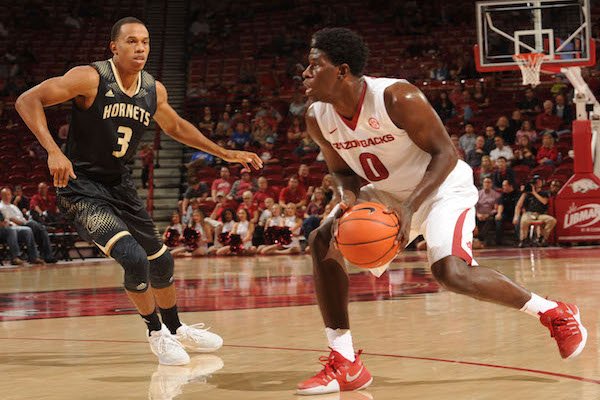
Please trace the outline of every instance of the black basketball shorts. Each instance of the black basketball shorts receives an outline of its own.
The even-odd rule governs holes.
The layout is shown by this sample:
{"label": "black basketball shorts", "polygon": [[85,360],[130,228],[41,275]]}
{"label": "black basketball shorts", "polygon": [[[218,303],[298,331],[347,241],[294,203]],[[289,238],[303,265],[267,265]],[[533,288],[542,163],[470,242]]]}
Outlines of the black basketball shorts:
{"label": "black basketball shorts", "polygon": [[69,220],[73,221],[80,235],[85,239],[93,242],[109,257],[112,246],[123,236],[130,235],[141,245],[150,259],[156,258],[163,254],[167,249],[164,245],[157,229],[138,194],[133,181],[128,175],[123,176],[122,182],[115,186],[108,186],[80,175],[76,180],[70,180],[67,187],[57,189],[57,205]]}

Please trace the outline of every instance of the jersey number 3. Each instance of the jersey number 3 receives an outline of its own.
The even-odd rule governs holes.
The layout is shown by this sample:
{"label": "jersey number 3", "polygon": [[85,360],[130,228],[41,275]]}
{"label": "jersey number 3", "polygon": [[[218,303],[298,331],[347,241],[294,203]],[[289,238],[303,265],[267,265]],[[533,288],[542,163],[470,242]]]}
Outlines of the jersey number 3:
{"label": "jersey number 3", "polygon": [[365,152],[359,155],[359,160],[363,169],[368,180],[372,182],[383,180],[389,177],[389,172],[385,166],[379,158],[374,154]]}
{"label": "jersey number 3", "polygon": [[119,126],[117,130],[118,133],[123,134],[123,137],[118,137],[117,143],[121,148],[117,151],[113,151],[112,154],[114,157],[119,158],[123,157],[127,152],[132,135],[133,132],[131,128],[123,126]]}

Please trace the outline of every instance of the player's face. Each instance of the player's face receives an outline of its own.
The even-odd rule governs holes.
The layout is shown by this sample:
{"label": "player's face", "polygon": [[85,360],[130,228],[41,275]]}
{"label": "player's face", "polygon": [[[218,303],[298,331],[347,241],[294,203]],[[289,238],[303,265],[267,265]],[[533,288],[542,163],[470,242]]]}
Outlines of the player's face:
{"label": "player's face", "polygon": [[309,64],[302,74],[304,81],[303,83],[306,89],[305,94],[317,101],[329,101],[334,98],[338,82],[339,67],[334,66],[324,53],[320,50],[315,48],[311,48],[308,58]]}
{"label": "player's face", "polygon": [[119,64],[125,68],[137,71],[141,71],[144,67],[148,57],[150,49],[149,42],[149,33],[144,25],[137,23],[129,23],[121,26],[120,33],[116,40],[111,43],[111,49],[113,53],[118,59]]}

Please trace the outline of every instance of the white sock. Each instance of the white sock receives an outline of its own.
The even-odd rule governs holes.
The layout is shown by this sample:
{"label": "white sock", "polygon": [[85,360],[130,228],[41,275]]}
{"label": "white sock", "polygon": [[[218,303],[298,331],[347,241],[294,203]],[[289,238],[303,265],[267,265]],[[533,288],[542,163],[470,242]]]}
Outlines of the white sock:
{"label": "white sock", "polygon": [[545,299],[539,296],[532,292],[531,299],[519,310],[536,317],[539,318],[539,313],[543,313],[558,306],[556,302]]}
{"label": "white sock", "polygon": [[353,363],[355,360],[355,353],[354,351],[351,333],[349,329],[336,329],[326,328],[325,330],[329,345],[332,349],[339,353],[345,358]]}

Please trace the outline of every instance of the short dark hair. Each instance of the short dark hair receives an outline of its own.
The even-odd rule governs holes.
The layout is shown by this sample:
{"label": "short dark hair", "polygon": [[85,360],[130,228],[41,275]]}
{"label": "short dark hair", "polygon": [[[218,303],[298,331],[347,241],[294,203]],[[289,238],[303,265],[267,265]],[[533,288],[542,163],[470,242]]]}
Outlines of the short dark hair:
{"label": "short dark hair", "polygon": [[113,26],[111,30],[111,41],[114,41],[118,38],[121,28],[124,24],[133,23],[137,23],[146,26],[142,21],[137,18],[129,16],[130,17],[126,17],[122,18],[116,22]]}
{"label": "short dark hair", "polygon": [[358,77],[362,76],[367,60],[369,52],[368,48],[360,35],[353,31],[346,28],[325,28],[314,33],[311,42],[311,47],[322,50],[327,56],[332,63],[336,66],[346,63],[349,67],[352,74]]}
{"label": "short dark hair", "polygon": [[503,156],[501,156],[497,158],[496,161],[498,161],[502,159],[503,160],[506,162],[507,160],[507,158]]}

